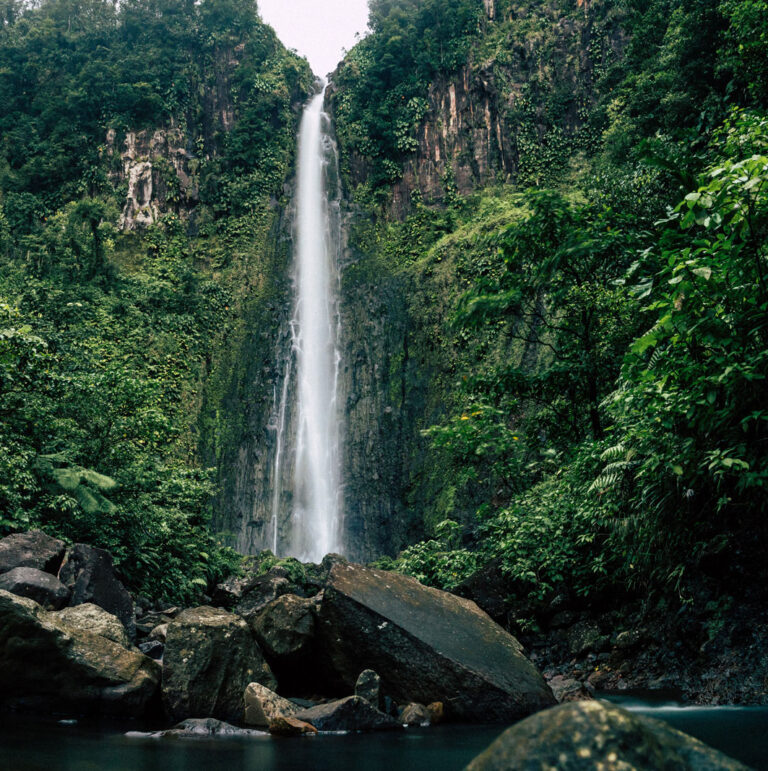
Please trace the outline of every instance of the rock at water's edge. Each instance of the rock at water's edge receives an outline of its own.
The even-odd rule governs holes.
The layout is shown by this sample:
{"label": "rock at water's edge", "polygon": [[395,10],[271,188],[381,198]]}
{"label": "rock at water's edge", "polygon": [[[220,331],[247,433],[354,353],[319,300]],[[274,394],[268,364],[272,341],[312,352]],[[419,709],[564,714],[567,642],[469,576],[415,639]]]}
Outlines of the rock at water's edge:
{"label": "rock at water's edge", "polygon": [[247,623],[238,616],[223,610],[206,607],[185,610],[169,624],[165,643],[162,687],[164,705],[171,719],[179,720],[202,714],[225,720],[238,721],[242,719],[244,706],[243,696],[248,683],[259,682],[271,689],[276,688],[276,682]]}
{"label": "rock at water's edge", "polygon": [[320,731],[371,731],[400,729],[401,725],[397,720],[379,711],[366,700],[356,696],[351,696],[346,698],[298,712],[292,717],[296,719],[310,724]]}
{"label": "rock at water's edge", "polygon": [[273,691],[258,683],[250,683],[245,690],[244,699],[244,713],[243,722],[247,725],[261,727],[269,727],[272,722],[279,717],[291,717],[300,711],[296,705],[280,696]]}
{"label": "rock at water's edge", "polygon": [[520,644],[472,602],[422,585],[416,580],[399,574],[365,568],[358,565],[342,564],[334,567],[330,574],[319,617],[319,633],[326,667],[336,679],[337,687],[352,690],[361,668],[371,668],[381,675],[383,691],[400,703],[415,702],[426,704],[438,701],[444,702],[449,718],[488,722],[509,722],[556,703],[551,691],[534,665],[523,655]]}
{"label": "rock at water's edge", "polygon": [[381,679],[377,673],[370,669],[366,669],[361,672],[356,681],[354,691],[355,695],[365,699],[379,709],[381,709]]}
{"label": "rock at water's edge", "polygon": [[153,703],[160,681],[160,666],[137,651],[130,650],[102,636],[67,626],[53,613],[47,612],[36,602],[0,590],[0,701],[12,707],[34,707],[38,712],[49,713],[73,710],[127,716],[142,716]]}
{"label": "rock at water's edge", "polygon": [[556,768],[564,771],[601,768],[611,771],[626,769],[651,769],[658,771],[748,771],[747,767],[664,723],[636,715],[603,702],[593,701],[565,704],[529,717],[506,731],[487,749],[470,763],[466,771],[527,771],[531,769]]}
{"label": "rock at water's edge", "polygon": [[125,735],[130,738],[182,738],[243,738],[265,736],[264,732],[248,729],[239,728],[222,721],[211,718],[204,718],[200,719],[189,719],[181,722],[172,728],[167,730],[148,733],[142,732],[130,732]]}

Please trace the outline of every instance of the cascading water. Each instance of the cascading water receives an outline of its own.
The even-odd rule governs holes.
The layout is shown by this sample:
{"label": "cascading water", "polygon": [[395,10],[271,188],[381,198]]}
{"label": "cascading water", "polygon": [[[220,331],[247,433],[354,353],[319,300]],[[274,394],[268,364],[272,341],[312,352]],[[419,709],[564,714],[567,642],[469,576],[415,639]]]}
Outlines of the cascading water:
{"label": "cascading water", "polygon": [[[339,205],[337,159],[335,145],[329,133],[330,120],[323,110],[324,88],[305,108],[299,132],[297,188],[295,204],[295,308],[291,326],[293,351],[296,361],[294,384],[291,360],[287,364],[280,401],[276,401],[275,425],[277,436],[273,476],[275,487],[269,545],[275,553],[290,555],[303,560],[318,561],[327,553],[342,551],[340,475],[340,422],[337,397],[340,356],[337,344],[339,327],[338,297]],[[280,486],[285,468],[292,464],[284,463],[287,400],[292,397],[296,400],[292,411],[295,421],[292,509],[289,528],[282,527]],[[328,193],[335,186],[334,196]]]}

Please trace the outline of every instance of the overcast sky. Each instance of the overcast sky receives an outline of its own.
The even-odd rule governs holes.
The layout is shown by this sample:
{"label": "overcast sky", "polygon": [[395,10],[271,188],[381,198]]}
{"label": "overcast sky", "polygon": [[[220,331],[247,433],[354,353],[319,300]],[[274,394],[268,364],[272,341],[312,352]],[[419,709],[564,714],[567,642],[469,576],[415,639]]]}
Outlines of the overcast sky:
{"label": "overcast sky", "polygon": [[349,50],[356,42],[355,35],[366,31],[368,17],[367,0],[257,0],[262,18],[275,29],[282,42],[289,48],[296,49],[299,54],[306,56],[315,74],[322,77],[333,71],[343,56],[343,50]]}

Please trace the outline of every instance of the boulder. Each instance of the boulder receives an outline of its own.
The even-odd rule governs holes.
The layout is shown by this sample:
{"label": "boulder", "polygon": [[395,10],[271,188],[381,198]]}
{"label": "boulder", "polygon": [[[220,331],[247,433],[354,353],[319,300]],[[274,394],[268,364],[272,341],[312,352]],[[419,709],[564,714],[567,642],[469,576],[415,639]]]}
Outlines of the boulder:
{"label": "boulder", "polygon": [[56,614],[57,618],[64,624],[72,629],[85,631],[102,636],[127,648],[131,648],[131,642],[124,627],[118,618],[92,603],[87,603],[73,607],[65,608]]}
{"label": "boulder", "polygon": [[352,689],[361,668],[369,668],[381,674],[383,691],[400,703],[442,701],[450,710],[449,717],[468,721],[509,722],[556,703],[554,696],[537,670],[524,655],[519,642],[493,621],[471,601],[422,585],[416,580],[399,574],[366,568],[351,564],[339,564],[332,569],[319,615],[318,632],[326,669],[338,688]]}
{"label": "boulder", "polygon": [[158,664],[137,651],[130,650],[98,634],[68,626],[55,613],[47,612],[36,602],[0,590],[0,700],[10,707],[27,707],[50,713],[71,710],[126,716],[141,716],[152,705],[160,684],[161,670]]}
{"label": "boulder", "polygon": [[40,531],[34,530],[24,533],[13,534],[0,540],[0,574],[5,573],[15,568],[21,567],[34,568],[53,575],[57,574],[64,556],[65,550],[64,542],[51,537]]}
{"label": "boulder", "polygon": [[283,568],[275,567],[266,574],[251,580],[243,590],[242,595],[235,607],[235,612],[239,615],[248,620],[254,619],[268,605],[279,597],[288,594],[292,591],[292,586]]}
{"label": "boulder", "polygon": [[238,721],[242,718],[244,706],[243,697],[247,685],[255,681],[274,689],[276,682],[248,625],[242,618],[224,610],[208,607],[200,607],[183,611],[169,624],[165,644],[162,686],[164,706],[170,718],[178,720],[201,714],[221,719]]}
{"label": "boulder", "polygon": [[381,679],[377,673],[370,669],[366,669],[359,675],[355,684],[354,693],[358,696],[365,699],[377,708],[381,709]]}
{"label": "boulder", "polygon": [[603,702],[592,701],[565,704],[530,717],[510,728],[469,764],[466,771],[527,771],[531,769],[557,768],[563,771],[604,768],[609,771],[623,769],[653,769],[657,771],[746,771],[746,767],[711,748],[701,742],[658,721],[636,715]]}
{"label": "boulder", "polygon": [[128,592],[116,576],[114,571],[112,557],[108,551],[82,544],[77,544],[69,550],[59,573],[60,580],[71,589],[70,605],[74,606],[87,603],[93,603],[117,617],[126,629],[130,639],[135,640],[136,635],[133,602]]}
{"label": "boulder", "polygon": [[430,724],[430,713],[426,706],[415,703],[410,703],[404,707],[400,714],[400,722],[405,725],[410,726],[426,726]]}
{"label": "boulder", "polygon": [[243,729],[212,718],[204,718],[202,719],[188,719],[181,722],[170,729],[162,731],[148,733],[142,732],[130,732],[125,735],[130,738],[216,738],[244,738],[264,736],[263,732],[250,729]]}
{"label": "boulder", "polygon": [[280,736],[297,736],[307,734],[317,734],[318,730],[313,726],[296,718],[286,717],[277,717],[269,724],[269,733]]}
{"label": "boulder", "polygon": [[28,567],[18,567],[0,575],[0,588],[13,594],[31,599],[50,610],[59,609],[65,605],[70,596],[70,591],[54,576],[37,569]]}
{"label": "boulder", "polygon": [[434,702],[426,706],[430,716],[430,722],[433,726],[444,722],[445,716],[445,709],[442,702]]}
{"label": "boulder", "polygon": [[244,714],[243,721],[246,725],[262,727],[269,727],[272,721],[280,717],[290,717],[299,712],[300,708],[291,702],[283,698],[273,691],[258,683],[250,683],[245,690],[244,699]]}
{"label": "boulder", "polygon": [[157,626],[153,628],[151,632],[149,633],[148,638],[151,641],[156,641],[164,643],[166,639],[169,625],[169,623],[165,623]]}
{"label": "boulder", "polygon": [[252,623],[252,628],[265,654],[272,660],[295,660],[307,656],[311,651],[315,636],[316,604],[313,599],[305,599],[292,594],[287,594],[269,603]]}
{"label": "boulder", "polygon": [[320,731],[364,731],[391,730],[401,728],[401,724],[393,718],[378,710],[366,700],[356,696],[350,696],[345,698],[298,712],[292,717],[296,719],[310,724]]}

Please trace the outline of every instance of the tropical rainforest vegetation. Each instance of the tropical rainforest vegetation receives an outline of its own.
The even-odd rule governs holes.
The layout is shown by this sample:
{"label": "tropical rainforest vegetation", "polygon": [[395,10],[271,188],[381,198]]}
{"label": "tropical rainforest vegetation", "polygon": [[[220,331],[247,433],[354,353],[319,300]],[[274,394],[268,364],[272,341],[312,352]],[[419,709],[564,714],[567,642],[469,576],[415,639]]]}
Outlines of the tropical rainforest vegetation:
{"label": "tropical rainforest vegetation", "polygon": [[[214,474],[201,461],[199,427],[205,375],[215,388],[218,361],[242,331],[242,307],[248,287],[258,288],[261,255],[272,220],[269,198],[279,196],[294,152],[294,104],[310,88],[311,76],[306,62],[287,52],[258,16],[255,2],[140,0],[124,2],[49,0],[34,4],[3,1],[0,34],[0,315],[0,532],[38,527],[70,541],[83,541],[109,549],[131,587],[148,595],[178,601],[191,600],[238,563],[238,556],[221,546],[209,527]],[[128,186],[121,172],[120,140],[128,131],[180,126],[194,157],[190,164],[198,193],[192,225],[179,217],[180,195],[171,188],[168,210],[144,233],[123,233],[117,224]],[[230,132],[212,118],[211,100],[234,112],[236,123]],[[110,129],[119,139],[109,145]]]}
{"label": "tropical rainforest vegetation", "polygon": [[[441,383],[442,413],[421,427],[427,460],[422,467],[419,522],[429,537],[383,563],[449,589],[486,563],[498,564],[521,598],[548,599],[564,584],[583,596],[614,586],[686,595],[689,580],[714,569],[725,583],[733,571],[765,570],[768,460],[768,4],[763,0],[497,0],[492,23],[479,0],[370,0],[370,34],[350,51],[336,75],[332,99],[347,193],[359,212],[350,241],[378,271],[405,276],[413,290],[408,313],[423,320],[424,345],[449,365]],[[312,85],[307,63],[282,48],[251,2],[167,0],[42,0],[38,4],[1,0],[0,59],[0,531],[32,528],[110,548],[133,589],[181,601],[193,599],[237,562],[208,529],[214,478],[201,460],[201,426],[214,437],[220,428],[204,388],[215,388],[226,341],[242,336],[246,295],[270,278],[265,244],[292,163],[297,105]],[[418,130],[428,113],[431,87],[460,73],[496,67],[502,95],[520,92],[505,118],[514,128],[514,174],[462,196],[447,174],[442,201],[424,201],[416,194],[403,218],[391,214],[391,188],[419,148]],[[117,227],[126,192],[119,153],[106,135],[178,127],[187,137],[198,196],[191,216],[171,188],[168,211],[139,235]],[[556,43],[550,36],[553,18],[591,19],[590,67],[576,82],[558,80]],[[448,264],[456,281],[438,291],[431,282]],[[234,116],[230,127],[215,119],[217,99]]]}

